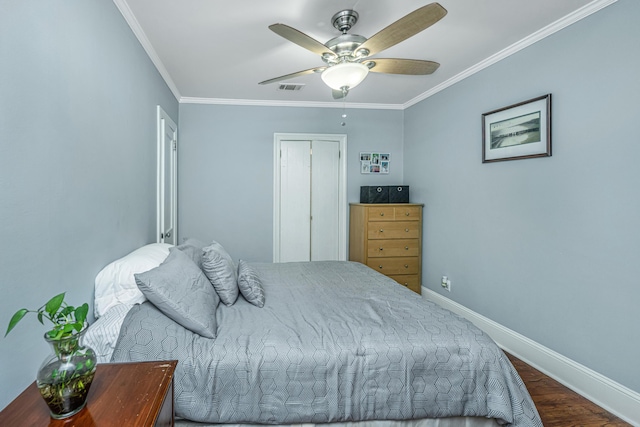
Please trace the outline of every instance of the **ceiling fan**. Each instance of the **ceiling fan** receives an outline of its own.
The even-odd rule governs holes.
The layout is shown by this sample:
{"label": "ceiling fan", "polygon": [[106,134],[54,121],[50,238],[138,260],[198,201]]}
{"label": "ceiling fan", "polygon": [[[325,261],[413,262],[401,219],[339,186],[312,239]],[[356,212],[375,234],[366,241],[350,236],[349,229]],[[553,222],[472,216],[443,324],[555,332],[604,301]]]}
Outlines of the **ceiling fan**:
{"label": "ceiling fan", "polygon": [[268,26],[272,31],[284,38],[320,56],[327,65],[296,72],[260,82],[261,86],[309,74],[320,73],[324,82],[333,89],[333,99],[345,98],[348,92],[364,80],[369,71],[381,73],[411,75],[427,75],[432,73],[441,65],[436,62],[422,60],[387,58],[372,58],[372,56],[409,38],[424,30],[437,22],[448,13],[439,3],[431,3],[412,12],[383,29],[368,39],[362,36],[348,33],[358,20],[359,16],[357,12],[349,9],[338,12],[332,18],[332,25],[343,33],[324,44],[305,34],[287,25],[278,23]]}

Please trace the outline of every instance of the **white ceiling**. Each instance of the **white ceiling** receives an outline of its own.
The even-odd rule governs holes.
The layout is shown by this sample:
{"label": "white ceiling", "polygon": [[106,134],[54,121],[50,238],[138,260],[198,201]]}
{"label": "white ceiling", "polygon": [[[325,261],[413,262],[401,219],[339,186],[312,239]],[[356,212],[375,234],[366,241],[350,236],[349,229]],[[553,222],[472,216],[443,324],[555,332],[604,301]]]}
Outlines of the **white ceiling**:
{"label": "white ceiling", "polygon": [[[330,90],[317,74],[302,76],[285,82],[306,84],[303,90],[294,92],[278,91],[278,84],[258,85],[260,81],[323,65],[321,58],[269,31],[268,26],[274,23],[286,24],[324,43],[340,33],[329,22],[334,13],[349,8],[356,10],[361,17],[350,33],[369,37],[398,19],[429,2],[425,0],[115,0],[116,4],[180,102],[242,103],[286,105],[306,104],[317,105],[342,105],[342,101],[333,101]],[[534,42],[606,6],[616,0],[438,0],[448,13],[442,20],[424,31],[374,56],[379,57],[420,59],[439,62],[441,66],[434,74],[427,76],[405,76],[370,73],[366,80],[350,92],[346,100],[349,105],[365,104],[382,108],[404,108]]]}

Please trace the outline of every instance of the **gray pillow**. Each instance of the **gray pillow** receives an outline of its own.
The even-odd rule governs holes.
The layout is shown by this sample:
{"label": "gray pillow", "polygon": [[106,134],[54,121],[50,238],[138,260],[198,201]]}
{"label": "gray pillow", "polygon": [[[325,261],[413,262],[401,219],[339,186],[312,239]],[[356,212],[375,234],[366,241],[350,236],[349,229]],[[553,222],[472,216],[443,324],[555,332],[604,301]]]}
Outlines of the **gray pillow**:
{"label": "gray pillow", "polygon": [[194,238],[187,238],[183,239],[183,243],[180,245],[188,245],[196,247],[196,248],[200,249],[205,248],[206,244],[199,240]]}
{"label": "gray pillow", "polygon": [[265,298],[264,290],[260,279],[254,268],[242,260],[239,260],[238,271],[238,286],[240,291],[245,299],[252,304],[260,308],[264,306]]}
{"label": "gray pillow", "polygon": [[217,333],[216,310],[220,300],[218,296],[203,273],[193,261],[184,252],[173,247],[165,261],[157,267],[146,272],[134,275],[138,288],[155,306],[167,316],[184,327],[206,338],[215,338]]}
{"label": "gray pillow", "polygon": [[184,253],[201,269],[202,267],[202,248],[189,244],[186,242],[176,247],[176,248]]}
{"label": "gray pillow", "polygon": [[232,259],[223,247],[218,243],[214,241],[211,245],[203,248],[202,265],[202,269],[213,286],[222,301],[225,305],[229,306],[235,303],[239,294],[236,269]]}

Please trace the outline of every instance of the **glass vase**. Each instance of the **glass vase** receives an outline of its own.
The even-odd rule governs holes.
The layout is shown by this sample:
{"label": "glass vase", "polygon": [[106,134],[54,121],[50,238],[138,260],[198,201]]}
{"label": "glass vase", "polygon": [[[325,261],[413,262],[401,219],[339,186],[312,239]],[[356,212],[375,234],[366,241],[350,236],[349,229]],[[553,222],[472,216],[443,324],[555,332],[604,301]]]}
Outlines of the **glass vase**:
{"label": "glass vase", "polygon": [[77,413],[85,406],[87,397],[96,369],[96,358],[95,353],[89,346],[83,346],[81,341],[85,330],[78,334],[58,339],[51,339],[45,334],[45,339],[52,348],[52,352],[44,361],[38,370],[36,382],[39,390],[50,410],[51,417],[55,419],[67,418]]}

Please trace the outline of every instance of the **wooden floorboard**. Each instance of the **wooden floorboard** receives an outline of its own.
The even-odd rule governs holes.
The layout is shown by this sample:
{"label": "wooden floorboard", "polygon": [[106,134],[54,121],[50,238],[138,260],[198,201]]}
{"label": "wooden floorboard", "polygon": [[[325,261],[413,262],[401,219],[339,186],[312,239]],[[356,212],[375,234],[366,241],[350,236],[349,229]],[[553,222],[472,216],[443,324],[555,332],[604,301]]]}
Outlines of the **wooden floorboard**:
{"label": "wooden floorboard", "polygon": [[630,426],[630,425],[578,394],[513,356],[507,353],[507,355],[523,380],[536,406],[545,427],[584,426],[592,427],[599,426]]}

